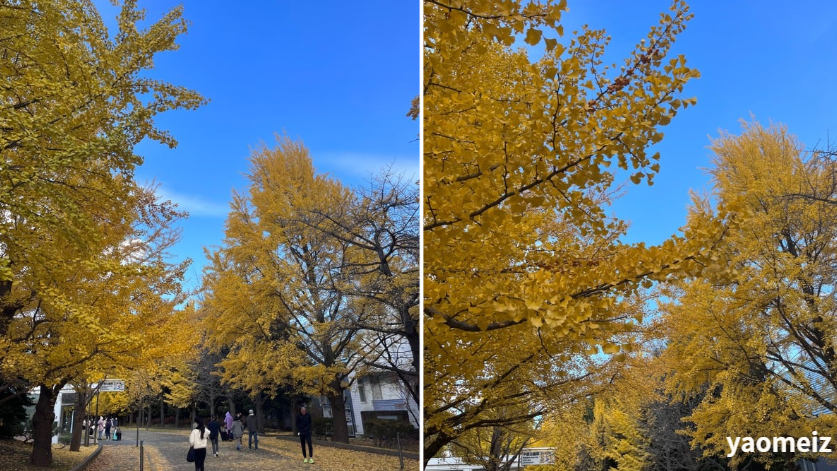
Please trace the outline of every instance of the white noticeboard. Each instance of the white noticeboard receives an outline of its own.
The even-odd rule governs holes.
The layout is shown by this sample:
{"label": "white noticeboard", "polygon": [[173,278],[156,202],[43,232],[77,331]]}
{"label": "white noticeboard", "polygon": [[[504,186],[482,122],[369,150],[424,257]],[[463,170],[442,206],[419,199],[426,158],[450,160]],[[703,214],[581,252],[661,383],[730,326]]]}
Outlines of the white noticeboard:
{"label": "white noticeboard", "polygon": [[554,453],[554,449],[528,449],[524,448],[519,456],[519,462],[520,466],[538,465],[555,464]]}
{"label": "white noticeboard", "polygon": [[105,380],[103,381],[99,390],[101,392],[123,392],[125,389],[125,385],[124,380],[118,379],[114,379],[110,380]]}

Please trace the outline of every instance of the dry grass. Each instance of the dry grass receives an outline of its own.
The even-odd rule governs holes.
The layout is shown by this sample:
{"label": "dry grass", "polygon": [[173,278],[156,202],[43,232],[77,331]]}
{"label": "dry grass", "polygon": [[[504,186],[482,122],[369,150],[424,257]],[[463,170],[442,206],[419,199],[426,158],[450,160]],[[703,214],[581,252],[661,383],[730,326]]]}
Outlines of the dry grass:
{"label": "dry grass", "polygon": [[7,471],[43,471],[44,469],[64,471],[70,470],[76,466],[97,449],[95,446],[83,447],[82,445],[80,452],[73,452],[69,451],[69,446],[59,445],[53,445],[52,453],[53,455],[53,465],[48,468],[37,467],[30,464],[30,458],[32,451],[32,444],[26,444],[17,440],[0,440],[0,470]]}

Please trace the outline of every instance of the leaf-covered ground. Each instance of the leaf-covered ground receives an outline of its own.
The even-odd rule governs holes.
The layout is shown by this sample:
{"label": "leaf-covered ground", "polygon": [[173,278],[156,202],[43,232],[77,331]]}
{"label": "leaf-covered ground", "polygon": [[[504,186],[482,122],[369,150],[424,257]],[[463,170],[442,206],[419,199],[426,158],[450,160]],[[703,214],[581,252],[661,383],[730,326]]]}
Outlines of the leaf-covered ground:
{"label": "leaf-covered ground", "polygon": [[[228,471],[263,469],[280,469],[289,471],[400,471],[399,458],[322,446],[314,446],[315,465],[303,463],[299,443],[270,437],[262,437],[259,443],[260,450],[248,450],[245,436],[242,452],[236,451],[234,442],[221,442],[220,457],[208,456],[205,465],[207,471],[219,470]],[[144,442],[144,471],[185,471],[194,469],[194,465],[185,461],[185,455],[188,448],[188,436],[186,431],[174,432],[158,432],[144,431],[140,437]],[[135,441],[127,440],[120,442],[105,442],[101,454],[88,466],[87,471],[128,471],[139,470],[139,452]],[[1,440],[0,445],[0,471],[41,471],[45,470],[28,464],[32,445],[13,440]],[[70,452],[69,447],[53,446],[54,465],[48,470],[69,471],[95,450],[94,446],[82,447],[80,452]],[[404,470],[415,471],[420,470],[418,461],[405,459]]]}
{"label": "leaf-covered ground", "polygon": [[[68,446],[58,445],[53,445],[53,466],[49,468],[36,467],[29,464],[30,457],[32,450],[32,443],[26,444],[17,440],[0,440],[0,469],[4,471],[42,471],[45,469],[63,471],[71,470],[93,452],[97,448],[93,446],[84,447],[78,452],[70,452]],[[103,470],[107,468],[100,468]]]}
{"label": "leaf-covered ground", "polygon": [[[284,471],[400,471],[400,466],[398,457],[386,456],[322,446],[314,448],[316,464],[303,463],[299,443],[270,437],[262,437],[259,443],[259,450],[248,449],[246,436],[242,451],[236,451],[235,442],[221,442],[219,457],[208,456],[204,465],[207,471],[243,471],[280,469]],[[194,469],[194,464],[186,462],[185,457],[188,447],[188,432],[184,431],[141,431],[140,438],[144,443],[144,471],[190,471]],[[139,469],[139,453],[134,439],[120,442],[106,442],[101,455],[94,460],[88,471],[107,471],[111,470],[132,471]],[[404,470],[415,471],[420,470],[418,460],[405,460]]]}
{"label": "leaf-covered ground", "polygon": [[[284,463],[291,463],[284,469],[295,470],[311,470],[315,469],[329,471],[395,471],[401,469],[398,457],[346,450],[324,446],[314,447],[314,455],[316,463],[312,465],[302,463],[302,457],[300,445],[290,441],[277,439],[273,437],[266,437],[260,444],[260,448],[264,448],[282,458]],[[405,459],[403,469],[413,471],[420,469],[418,461]]]}
{"label": "leaf-covered ground", "polygon": [[95,458],[85,471],[130,471],[139,469],[139,450],[134,446],[111,446],[105,445],[99,456]]}

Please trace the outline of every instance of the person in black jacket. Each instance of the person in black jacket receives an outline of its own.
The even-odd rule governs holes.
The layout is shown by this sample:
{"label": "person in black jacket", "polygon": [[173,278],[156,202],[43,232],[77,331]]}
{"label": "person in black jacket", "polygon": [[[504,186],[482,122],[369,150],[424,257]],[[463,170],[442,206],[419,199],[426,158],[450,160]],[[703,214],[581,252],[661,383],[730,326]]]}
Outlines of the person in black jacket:
{"label": "person in black jacket", "polygon": [[215,416],[212,416],[210,422],[205,426],[209,431],[209,438],[212,445],[212,451],[215,457],[218,457],[219,447],[218,442],[220,427],[220,425]]}
{"label": "person in black jacket", "polygon": [[246,420],[246,428],[248,431],[248,449],[253,448],[253,443],[255,440],[255,449],[258,449],[258,423],[257,418],[254,414],[253,410],[249,409],[249,414]]}
{"label": "person in black jacket", "polygon": [[[312,420],[310,415],[308,414],[305,405],[300,410],[300,414],[297,416],[296,421],[297,431],[299,436],[302,449],[302,453],[304,458],[303,463],[314,463],[313,457],[312,438]],[[306,457],[306,451],[305,446],[306,440],[308,445],[308,457]]]}

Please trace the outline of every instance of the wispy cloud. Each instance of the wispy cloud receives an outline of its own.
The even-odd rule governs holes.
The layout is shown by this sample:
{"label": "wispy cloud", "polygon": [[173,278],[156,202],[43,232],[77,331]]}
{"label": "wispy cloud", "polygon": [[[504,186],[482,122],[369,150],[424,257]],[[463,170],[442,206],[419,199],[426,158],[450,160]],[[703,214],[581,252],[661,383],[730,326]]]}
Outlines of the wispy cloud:
{"label": "wispy cloud", "polygon": [[227,203],[220,203],[209,201],[198,195],[185,194],[172,191],[159,186],[155,190],[156,195],[163,200],[169,200],[178,205],[178,209],[187,211],[191,216],[218,217],[226,217],[229,211],[229,207]]}
{"label": "wispy cloud", "polygon": [[413,179],[418,179],[420,170],[418,153],[413,157],[397,157],[348,152],[344,153],[323,153],[313,155],[314,163],[319,172],[326,172],[336,177],[364,178],[378,174],[385,168],[389,168],[396,173],[401,174],[408,180]]}

